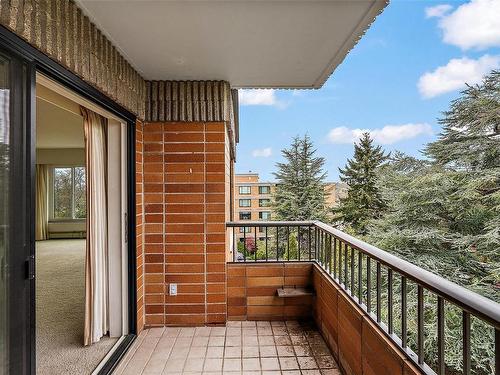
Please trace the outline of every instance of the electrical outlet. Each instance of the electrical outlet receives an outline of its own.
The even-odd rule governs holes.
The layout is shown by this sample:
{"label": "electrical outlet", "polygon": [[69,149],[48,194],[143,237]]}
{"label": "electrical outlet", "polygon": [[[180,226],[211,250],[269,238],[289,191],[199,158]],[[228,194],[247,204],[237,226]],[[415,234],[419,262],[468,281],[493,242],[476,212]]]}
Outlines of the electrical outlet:
{"label": "electrical outlet", "polygon": [[169,295],[173,296],[177,295],[177,284],[175,284],[171,283],[170,285],[169,283]]}

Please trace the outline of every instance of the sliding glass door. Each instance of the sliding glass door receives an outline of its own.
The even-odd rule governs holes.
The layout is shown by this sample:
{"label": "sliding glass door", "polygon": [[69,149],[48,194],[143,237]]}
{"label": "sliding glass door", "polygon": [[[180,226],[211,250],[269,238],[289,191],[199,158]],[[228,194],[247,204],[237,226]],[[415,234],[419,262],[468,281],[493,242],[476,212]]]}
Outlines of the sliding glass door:
{"label": "sliding glass door", "polygon": [[29,64],[9,52],[0,49],[0,374],[28,374],[31,370],[32,362],[32,336],[31,295],[34,284],[34,262],[31,256],[33,251],[30,225],[31,209],[30,197],[31,191],[31,109],[31,70]]}

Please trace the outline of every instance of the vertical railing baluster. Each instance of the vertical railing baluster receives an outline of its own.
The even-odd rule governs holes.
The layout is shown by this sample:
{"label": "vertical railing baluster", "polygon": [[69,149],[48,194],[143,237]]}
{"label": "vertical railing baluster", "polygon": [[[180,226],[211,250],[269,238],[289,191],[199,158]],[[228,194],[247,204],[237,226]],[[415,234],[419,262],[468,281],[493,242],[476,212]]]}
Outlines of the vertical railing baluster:
{"label": "vertical railing baluster", "polygon": [[256,225],[254,228],[254,260],[256,263],[257,259],[257,252],[258,248],[257,235],[257,231],[258,229]]}
{"label": "vertical railing baluster", "polygon": [[326,233],[323,231],[320,232],[323,234],[323,267],[327,266],[326,265]]}
{"label": "vertical railing baluster", "polygon": [[243,254],[244,262],[246,262],[246,253],[247,249],[246,238],[246,229],[247,229],[244,225],[243,229],[244,237],[243,245],[244,243],[243,250]]}
{"label": "vertical railing baluster", "polygon": [[391,268],[388,268],[388,288],[387,295],[388,301],[387,299],[388,307],[388,330],[390,335],[394,334],[393,333],[394,328],[393,319],[393,272]]}
{"label": "vertical railing baluster", "polygon": [[440,296],[438,296],[437,299],[438,306],[437,311],[437,335],[438,357],[438,375],[445,375],[445,320],[444,303],[444,299]]}
{"label": "vertical railing baluster", "polygon": [[496,375],[500,375],[500,329],[495,329],[495,373]]}
{"label": "vertical railing baluster", "polygon": [[346,243],[344,243],[344,284],[346,291],[347,289],[348,285],[348,247]]}
{"label": "vertical railing baluster", "polygon": [[367,277],[367,305],[366,303],[367,308],[367,312],[370,313],[371,311],[371,263],[371,259],[369,255],[367,255],[366,269]]}
{"label": "vertical railing baluster", "polygon": [[333,255],[332,246],[332,241],[333,237],[331,234],[329,237],[329,250],[328,271],[331,276],[332,268],[332,253]]}
{"label": "vertical railing baluster", "polygon": [[312,229],[309,225],[308,230],[308,245],[309,257],[309,261],[313,260],[312,259],[312,254],[311,233],[311,229]]}
{"label": "vertical railing baluster", "polygon": [[363,255],[361,251],[358,251],[358,303],[362,304],[362,298],[363,286],[362,273],[363,275],[362,263]]}
{"label": "vertical railing baluster", "polygon": [[319,228],[315,227],[314,242],[314,259],[317,260],[318,260],[318,229]]}
{"label": "vertical railing baluster", "polygon": [[268,260],[268,228],[266,225],[265,230],[265,247],[266,259],[266,263]]}
{"label": "vertical railing baluster", "polygon": [[471,375],[471,344],[470,340],[471,328],[471,320],[470,313],[466,311],[463,311],[463,319],[462,323],[463,331],[463,375]]}
{"label": "vertical railing baluster", "polygon": [[339,243],[338,266],[338,272],[339,284],[342,284],[342,247],[343,243],[339,238],[338,245]]}
{"label": "vertical railing baluster", "polygon": [[419,284],[417,287],[417,346],[418,364],[423,365],[425,360],[424,355],[424,292],[423,287]]}
{"label": "vertical railing baluster", "polygon": [[402,275],[401,278],[401,335],[402,346],[405,350],[407,346],[407,281],[406,277]]}
{"label": "vertical railing baluster", "polygon": [[318,242],[319,240],[318,260],[321,266],[322,264],[323,266],[323,232],[322,230],[318,230]]}
{"label": "vertical railing baluster", "polygon": [[298,261],[300,261],[301,245],[300,227],[301,226],[298,226],[297,229],[297,244],[298,252],[297,257],[298,255]]}
{"label": "vertical railing baluster", "polygon": [[338,278],[337,277],[337,247],[338,241],[336,237],[334,237],[333,254],[333,269],[334,279]]}
{"label": "vertical railing baluster", "polygon": [[351,278],[350,285],[351,295],[354,295],[355,293],[354,288],[355,282],[354,284],[355,276],[355,257],[354,250],[351,246],[350,248],[351,256],[350,255],[351,263],[351,269],[350,267],[351,274]]}
{"label": "vertical railing baluster", "polygon": [[279,261],[279,226],[277,226],[276,229],[276,260]]}
{"label": "vertical railing baluster", "polygon": [[290,242],[289,237],[290,233],[289,226],[286,227],[287,243],[287,259],[289,262],[290,258]]}
{"label": "vertical railing baluster", "polygon": [[381,321],[381,263],[377,261],[376,268],[376,307],[377,311],[376,312],[377,322],[380,323]]}
{"label": "vertical railing baluster", "polygon": [[233,261],[236,262],[237,257],[236,259],[238,249],[237,246],[236,242],[235,227],[232,227],[232,231],[233,245]]}

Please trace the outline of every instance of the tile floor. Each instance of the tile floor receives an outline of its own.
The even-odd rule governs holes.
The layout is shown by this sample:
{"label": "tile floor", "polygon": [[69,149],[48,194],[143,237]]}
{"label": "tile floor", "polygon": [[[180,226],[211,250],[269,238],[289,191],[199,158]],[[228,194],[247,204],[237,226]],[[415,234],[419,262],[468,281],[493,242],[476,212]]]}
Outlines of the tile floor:
{"label": "tile floor", "polygon": [[249,374],[272,375],[277,374],[300,375],[340,375],[337,364],[331,355],[321,336],[313,326],[294,321],[280,322],[228,322],[226,327],[153,328],[143,331],[113,374],[128,375],[151,374],[189,374],[193,375],[210,374]]}

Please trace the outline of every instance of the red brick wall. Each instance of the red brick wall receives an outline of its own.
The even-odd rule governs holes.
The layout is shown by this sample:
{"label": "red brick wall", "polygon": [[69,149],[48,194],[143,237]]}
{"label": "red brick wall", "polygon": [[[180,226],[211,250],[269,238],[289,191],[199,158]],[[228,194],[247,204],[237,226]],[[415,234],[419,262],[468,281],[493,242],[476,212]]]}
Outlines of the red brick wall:
{"label": "red brick wall", "polygon": [[346,375],[376,375],[380,374],[403,375],[414,375],[421,374],[400,351],[380,330],[367,316],[365,312],[352,302],[345,292],[338,288],[319,266],[314,265],[313,274],[313,282],[317,297],[314,306],[314,316],[318,327],[338,362]]}
{"label": "red brick wall", "polygon": [[137,268],[137,283],[137,328],[138,334],[144,327],[144,277],[143,273],[144,267],[144,255],[143,232],[143,148],[143,124],[139,120],[136,124],[136,206],[136,252],[137,256],[136,260]]}
{"label": "red brick wall", "polygon": [[[146,123],[144,127],[144,188],[145,322],[146,326],[177,325],[200,325],[226,322],[226,312],[225,224],[226,218],[226,131],[224,123],[178,122]],[[178,296],[168,296],[169,283],[178,283]]]}
{"label": "red brick wall", "polygon": [[228,286],[227,290],[228,320],[288,320],[310,318],[313,301],[312,296],[303,296],[295,298],[281,298],[276,296],[276,289],[286,286],[308,287],[312,285],[312,263],[290,263],[282,262],[272,264],[232,263],[228,264]]}

